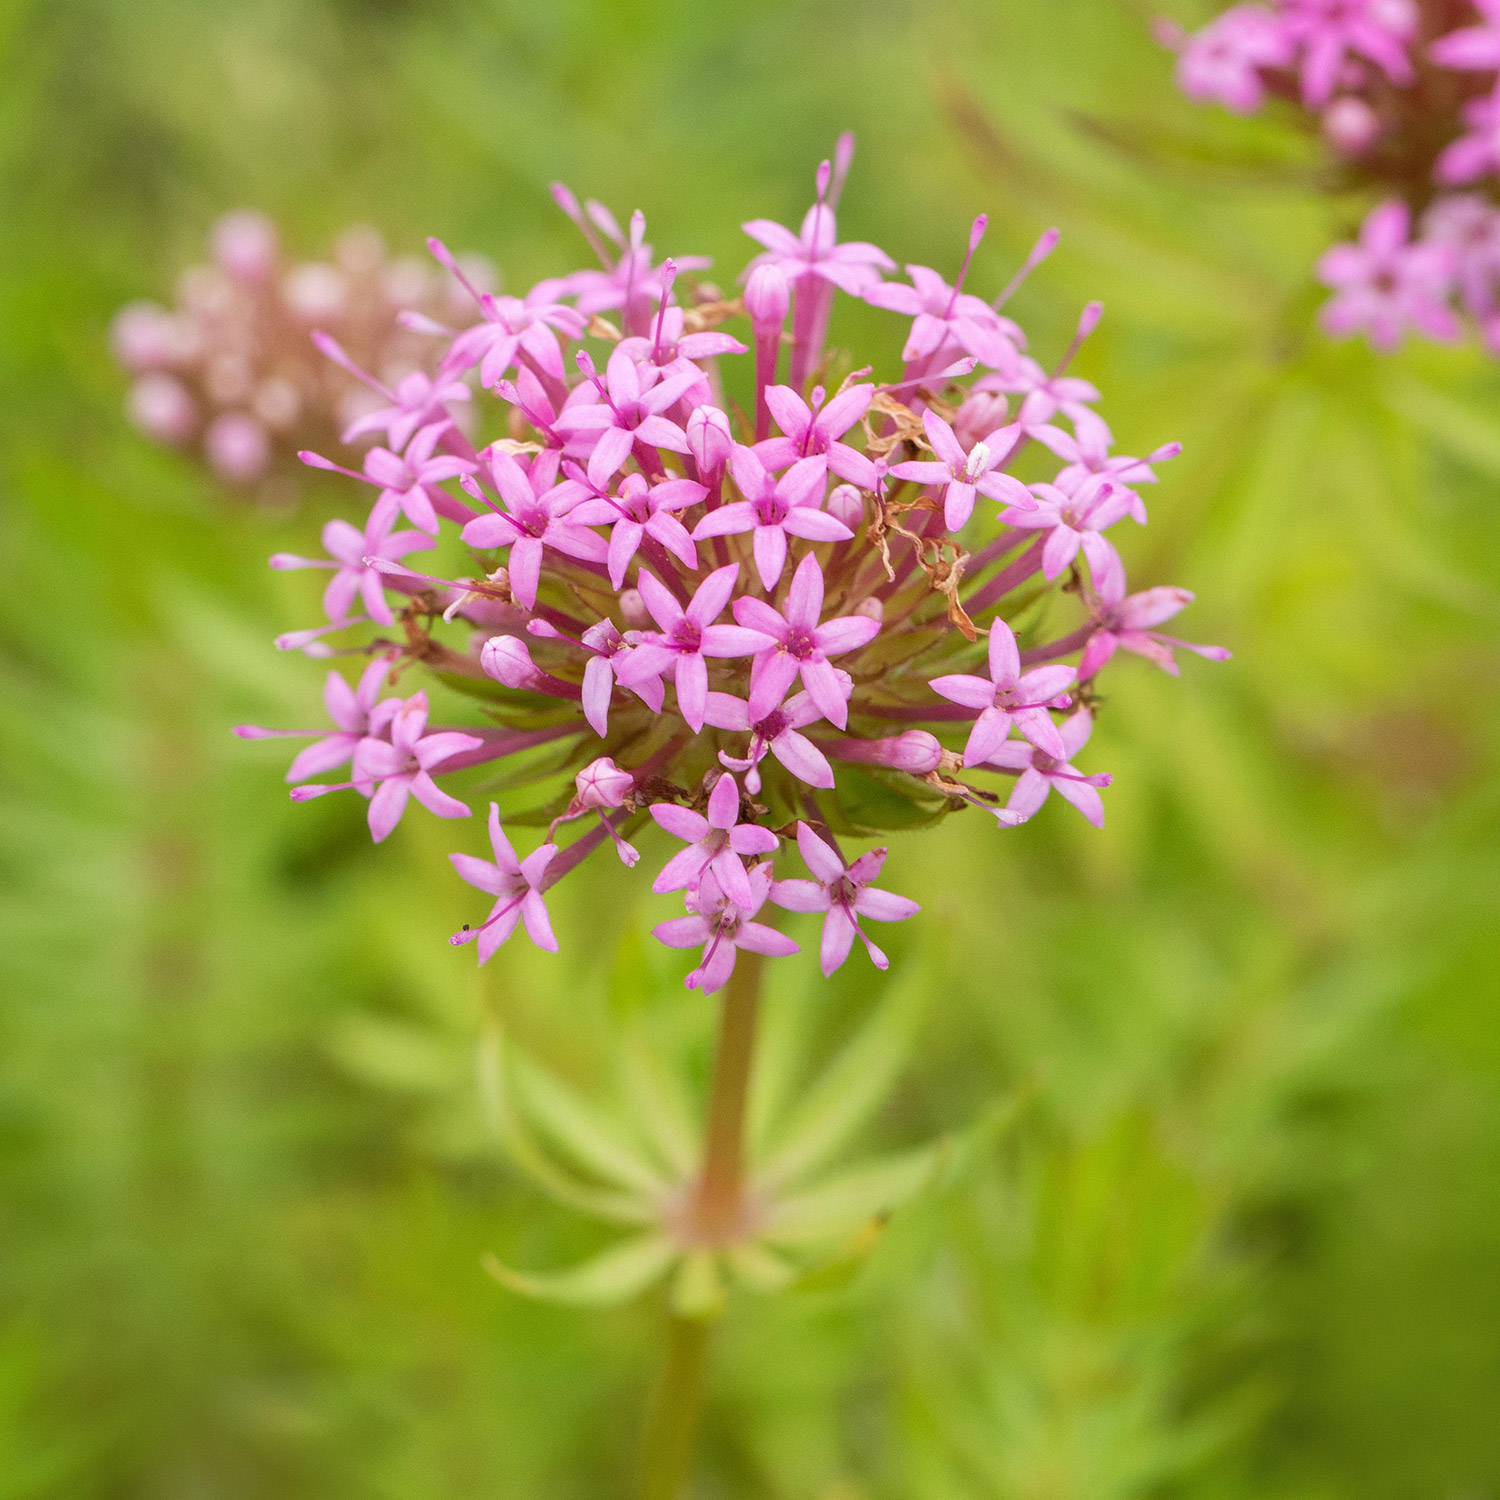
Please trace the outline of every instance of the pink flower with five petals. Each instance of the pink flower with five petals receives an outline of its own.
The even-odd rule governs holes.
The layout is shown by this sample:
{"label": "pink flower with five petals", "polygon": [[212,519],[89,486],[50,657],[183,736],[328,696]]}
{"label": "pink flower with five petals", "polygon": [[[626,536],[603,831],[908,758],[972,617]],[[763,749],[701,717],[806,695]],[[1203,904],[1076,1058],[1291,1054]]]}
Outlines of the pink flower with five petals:
{"label": "pink flower with five petals", "polygon": [[557,852],[557,846],[546,842],[523,860],[518,858],[501,825],[497,803],[490,803],[489,833],[495,860],[491,862],[459,852],[449,856],[463,881],[497,898],[486,921],[477,928],[466,927],[449,940],[455,946],[477,940],[478,961],[482,966],[522,923],[535,946],[555,954],[559,949],[542,893],[548,868]]}
{"label": "pink flower with five petals", "polygon": [[780,842],[772,831],[756,824],[740,824],[740,791],[733,774],[721,774],[710,795],[705,816],[671,803],[654,803],[649,808],[652,817],[665,831],[689,845],[670,859],[653,882],[652,890],[659,894],[696,887],[712,871],[721,890],[746,912],[759,907],[743,862],[743,857],[770,854]]}
{"label": "pink flower with five petals", "polygon": [[690,915],[665,921],[653,928],[653,935],[666,946],[677,948],[704,946],[702,961],[686,976],[685,985],[709,995],[724,987],[733,972],[738,949],[770,956],[789,956],[799,951],[799,945],[773,928],[753,920],[767,899],[772,883],[768,866],[754,866],[747,877],[747,901],[736,901],[725,892],[713,871],[706,871],[697,887],[689,892],[686,902]]}
{"label": "pink flower with five petals", "polygon": [[1029,819],[1043,804],[1053,788],[1096,827],[1103,827],[1104,810],[1098,789],[1109,785],[1113,778],[1107,773],[1085,775],[1070,762],[1088,740],[1092,729],[1092,716],[1087,709],[1079,709],[1059,726],[1061,749],[1055,756],[1031,744],[1013,741],[1003,744],[988,758],[988,765],[1021,773],[1007,803],[1007,811],[1019,820]]}
{"label": "pink flower with five petals", "polygon": [[985,763],[1006,739],[1013,724],[1028,739],[1045,752],[1062,759],[1065,746],[1047,710],[1076,678],[1075,668],[1058,664],[1043,666],[1021,675],[1019,651],[1013,632],[1005,622],[997,620],[991,625],[988,650],[989,680],[968,674],[948,674],[931,680],[930,685],[940,696],[979,713],[970,733],[964,753],[964,766],[971,767]]}
{"label": "pink flower with five petals", "polygon": [[971,517],[977,492],[1004,505],[1023,510],[1036,507],[1026,486],[1008,474],[995,471],[995,466],[1008,456],[1008,446],[999,443],[993,451],[988,443],[980,440],[966,453],[950,425],[929,409],[923,412],[923,424],[935,455],[935,461],[914,460],[896,464],[889,469],[890,476],[927,485],[944,485],[944,524],[951,533],[960,530]]}

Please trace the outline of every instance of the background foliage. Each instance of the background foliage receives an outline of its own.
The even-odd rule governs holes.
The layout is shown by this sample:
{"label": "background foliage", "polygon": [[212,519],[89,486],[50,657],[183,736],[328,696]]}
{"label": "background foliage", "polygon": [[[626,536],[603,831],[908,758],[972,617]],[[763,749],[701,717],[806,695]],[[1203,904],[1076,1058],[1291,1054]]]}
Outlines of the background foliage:
{"label": "background foliage", "polygon": [[[916,1060],[877,1131],[892,1144],[964,1128],[1022,1085],[1031,1101],[1010,1129],[969,1139],[940,1186],[899,1214],[866,1264],[779,1300],[738,1302],[720,1333],[701,1484],[704,1495],[1121,1500],[1131,1497],[1472,1497],[1500,1494],[1500,782],[1495,778],[1500,687],[1500,372],[1471,348],[1381,359],[1310,336],[1312,259],[1360,208],[1309,191],[1311,153],[1275,122],[1235,122],[1177,101],[1141,11],[1116,0],[447,3],[388,0],[13,0],[0,11],[0,544],[8,585],[0,594],[0,1498],[587,1497],[621,1491],[655,1357],[652,1307],[593,1315],[526,1304],[481,1275],[484,1250],[526,1267],[566,1263],[595,1247],[594,1231],[527,1188],[497,1153],[474,1090],[475,1038],[497,1013],[580,1089],[601,1087],[614,1035],[643,1018],[703,1057],[710,1020],[638,940],[657,904],[614,869],[559,888],[560,958],[512,945],[481,975],[444,945],[463,892],[443,871],[453,829],[414,815],[376,858],[353,798],[288,805],[277,752],[231,741],[232,721],[308,721],[321,673],[269,650],[273,633],[312,615],[314,586],[263,566],[274,546],[301,550],[341,495],[312,487],[298,515],[257,514],[127,431],[103,333],[119,302],[165,291],[217,212],[246,203],[274,213],[303,252],[362,219],[410,249],[429,231],[496,256],[514,287],[577,260],[580,247],[545,193],[552,176],[648,216],[656,244],[743,263],[742,217],[797,215],[838,128],[861,135],[844,224],[906,259],[951,266],[974,211],[993,215],[975,276],[993,289],[1049,222],[1065,241],[1017,305],[1043,354],[1057,350],[1087,296],[1109,308],[1083,359],[1126,451],[1185,440],[1126,556],[1135,578],[1196,588],[1190,634],[1233,646],[1236,662],[1171,682],[1139,664],[1115,672],[1095,759],[1117,773],[1103,835],[1056,808],[1011,834],[953,819],[935,836],[893,839],[891,873],[928,911],[894,938],[890,979],[854,962],[827,988],[794,966],[776,1006],[818,1054],[898,985],[920,1013]],[[845,331],[890,338],[877,314]]]}

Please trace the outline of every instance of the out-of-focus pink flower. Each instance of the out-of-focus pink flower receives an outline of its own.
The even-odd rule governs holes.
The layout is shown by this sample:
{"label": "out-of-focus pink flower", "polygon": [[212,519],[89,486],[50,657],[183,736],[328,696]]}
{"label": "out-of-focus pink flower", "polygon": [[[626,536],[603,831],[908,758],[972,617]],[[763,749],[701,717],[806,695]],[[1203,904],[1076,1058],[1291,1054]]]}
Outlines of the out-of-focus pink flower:
{"label": "out-of-focus pink flower", "polygon": [[131,421],[141,431],[158,441],[176,445],[184,443],[190,438],[197,424],[198,412],[192,397],[184,385],[174,376],[154,372],[141,377],[132,384],[127,401],[127,410]]}
{"label": "out-of-focus pink flower", "polygon": [[1324,254],[1318,265],[1319,278],[1336,292],[1320,313],[1323,326],[1336,337],[1364,331],[1375,347],[1388,352],[1400,343],[1408,329],[1415,328],[1438,340],[1455,340],[1461,332],[1447,301],[1454,271],[1453,256],[1447,245],[1409,241],[1410,213],[1405,204],[1394,200],[1379,205],[1364,221],[1357,244],[1339,244]]}
{"label": "out-of-focus pink flower", "polygon": [[1487,174],[1500,171],[1500,84],[1490,95],[1472,101],[1464,107],[1463,116],[1468,132],[1449,144],[1439,156],[1434,167],[1434,176],[1438,182],[1453,185],[1470,183]]}
{"label": "out-of-focus pink flower", "polygon": [[1223,647],[1195,644],[1159,633],[1155,627],[1172,618],[1193,601],[1194,595],[1186,589],[1158,586],[1126,597],[1117,592],[1096,597],[1091,608],[1096,625],[1089,637],[1077,671],[1081,681],[1092,677],[1122,648],[1147,658],[1172,676],[1181,674],[1173,653],[1175,649],[1187,650],[1212,661],[1228,660],[1232,654]]}
{"label": "out-of-focus pink flower", "polygon": [[1359,58],[1374,64],[1396,85],[1408,84],[1414,75],[1407,47],[1416,35],[1419,17],[1415,0],[1282,0],[1282,18],[1299,51],[1303,103],[1313,109],[1327,103],[1352,59]]}
{"label": "out-of-focus pink flower", "polygon": [[1285,18],[1258,4],[1236,4],[1192,35],[1163,32],[1179,50],[1176,74],[1178,85],[1189,98],[1199,102],[1216,102],[1236,113],[1253,113],[1264,102],[1265,86],[1261,70],[1287,68],[1292,62],[1296,45]]}
{"label": "out-of-focus pink flower", "polygon": [[211,422],[204,436],[205,452],[212,468],[223,478],[233,483],[247,483],[260,477],[267,469],[271,456],[270,440],[264,426],[248,415],[241,413],[227,413]]}
{"label": "out-of-focus pink flower", "polygon": [[1470,0],[1483,18],[1480,24],[1460,28],[1437,39],[1428,50],[1431,58],[1442,66],[1457,70],[1500,71],[1500,0]]}

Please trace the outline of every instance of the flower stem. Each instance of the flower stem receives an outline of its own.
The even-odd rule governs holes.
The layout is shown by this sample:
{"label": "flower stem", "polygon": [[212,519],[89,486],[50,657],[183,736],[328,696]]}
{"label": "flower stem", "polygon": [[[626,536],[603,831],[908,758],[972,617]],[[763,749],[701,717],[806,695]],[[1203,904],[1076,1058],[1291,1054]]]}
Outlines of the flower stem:
{"label": "flower stem", "polygon": [[703,1167],[692,1217],[696,1230],[708,1243],[732,1237],[743,1218],[744,1126],[758,1015],[763,958],[758,954],[742,951],[724,993],[711,1090]]}
{"label": "flower stem", "polygon": [[709,1326],[708,1321],[668,1314],[665,1362],[644,1433],[640,1492],[641,1500],[677,1500],[691,1465],[703,1395]]}
{"label": "flower stem", "polygon": [[[685,1221],[690,1234],[707,1247],[735,1239],[744,1222],[744,1130],[759,1007],[762,956],[742,951],[723,995],[711,1088],[702,1171]],[[643,1436],[641,1500],[677,1500],[691,1467],[706,1375],[709,1320],[668,1313],[664,1368]]]}

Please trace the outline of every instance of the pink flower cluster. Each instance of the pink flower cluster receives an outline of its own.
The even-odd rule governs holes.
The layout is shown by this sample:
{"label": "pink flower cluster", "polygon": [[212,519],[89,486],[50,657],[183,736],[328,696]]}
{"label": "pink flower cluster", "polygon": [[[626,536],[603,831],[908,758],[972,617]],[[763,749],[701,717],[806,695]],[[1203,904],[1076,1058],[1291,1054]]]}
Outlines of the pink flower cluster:
{"label": "pink flower cluster", "polygon": [[1271,0],[1234,5],[1194,34],[1161,22],[1157,34],[1178,53],[1177,81],[1188,97],[1249,114],[1271,97],[1294,103],[1315,120],[1349,185],[1374,190],[1384,199],[1365,221],[1357,242],[1335,246],[1319,264],[1319,278],[1336,293],[1321,313],[1325,330],[1338,337],[1362,331],[1379,350],[1391,350],[1411,331],[1448,342],[1463,332],[1457,309],[1472,317],[1490,351],[1500,353],[1500,212],[1494,200],[1500,184],[1500,0]]}
{"label": "pink flower cluster", "polygon": [[[477,321],[455,334],[424,323],[446,349],[432,378],[396,385],[355,430],[380,436],[359,471],[304,453],[375,491],[364,527],[336,521],[326,529],[327,560],[277,555],[272,566],[327,568],[326,625],[281,638],[311,655],[368,657],[357,687],[331,671],[325,697],[333,724],[289,768],[297,801],[348,788],[367,798],[371,835],[384,840],[413,798],[437,817],[467,817],[470,808],[441,783],[471,767],[487,767],[479,787],[515,803],[505,823],[546,830],[523,858],[491,802],[489,858],[453,855],[460,877],[495,899],[488,916],[453,936],[486,959],[521,925],[540,947],[557,949],[543,893],[607,841],[633,867],[635,830],[654,824],[683,845],[654,876],[653,891],[683,894],[687,913],[655,928],[664,944],[702,950],[687,984],[716,991],[742,949],[779,956],[796,946],[765,919],[767,906],[823,914],[822,969],[832,973],[860,939],[878,967],[887,963],[865,925],[911,917],[916,903],[876,888],[886,849],[845,857],[838,839],[924,825],[968,806],[1009,827],[1033,816],[1053,791],[1099,825],[1109,776],[1077,767],[1093,726],[1095,674],[1123,647],[1175,674],[1177,640],[1159,631],[1193,596],[1173,587],[1130,593],[1109,529],[1146,518],[1140,492],[1178,444],[1139,458],[1115,454],[1094,387],[1066,370],[1100,313],[1086,308],[1074,343],[1050,370],[1026,352],[1024,333],[1000,309],[1057,238],[1050,233],[995,303],[964,290],[986,220],[976,220],[956,282],[919,265],[903,281],[883,249],[838,238],[835,213],[854,147],[848,136],[816,175],[816,200],[797,231],[760,219],[744,227],[759,246],[738,299],[682,278],[701,258],[656,259],[639,212],[622,228],[604,207],[553,187],[599,264],[510,297],[473,288],[438,241],[432,252],[471,293]],[[908,322],[903,370],[886,384],[827,345],[837,295],[884,307]],[[482,726],[431,728],[427,694],[381,696],[418,662],[477,706]],[[496,401],[498,436],[477,451],[450,412],[472,371]],[[436,545],[446,520],[474,560],[472,577],[415,572],[403,559]],[[325,637],[361,624],[400,630],[336,650]],[[775,863],[794,844],[808,876],[786,876]],[[345,369],[358,367],[330,337],[317,341]],[[1026,481],[1010,471],[1020,463],[1049,477]],[[291,732],[240,726],[247,739]],[[347,781],[312,780],[347,764]]]}
{"label": "pink flower cluster", "polygon": [[[221,217],[209,236],[210,264],[191,267],[180,276],[174,308],[138,301],[120,310],[112,324],[112,343],[117,361],[133,377],[125,408],[134,426],[159,443],[196,447],[219,478],[241,487],[296,473],[297,450],[333,440],[380,403],[365,383],[321,356],[309,341],[310,329],[327,329],[388,387],[437,367],[432,340],[425,331],[435,317],[461,317],[469,298],[421,259],[389,257],[377,231],[362,226],[343,233],[328,261],[287,262],[275,226],[261,214],[242,210]],[[487,278],[485,262],[467,263],[471,277]]]}

